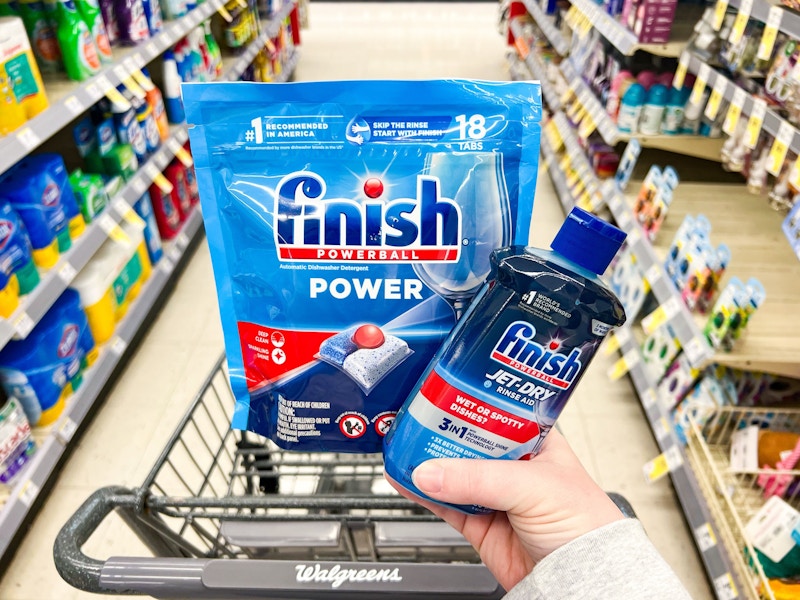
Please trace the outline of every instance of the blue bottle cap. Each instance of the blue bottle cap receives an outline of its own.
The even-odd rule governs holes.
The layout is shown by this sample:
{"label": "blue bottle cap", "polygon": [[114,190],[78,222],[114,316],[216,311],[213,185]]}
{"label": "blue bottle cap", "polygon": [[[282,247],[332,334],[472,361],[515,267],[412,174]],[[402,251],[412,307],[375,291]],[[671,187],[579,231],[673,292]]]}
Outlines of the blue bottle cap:
{"label": "blue bottle cap", "polygon": [[626,238],[626,233],[590,213],[575,206],[570,213],[551,244],[551,248],[565,258],[596,274],[602,274],[606,269]]}

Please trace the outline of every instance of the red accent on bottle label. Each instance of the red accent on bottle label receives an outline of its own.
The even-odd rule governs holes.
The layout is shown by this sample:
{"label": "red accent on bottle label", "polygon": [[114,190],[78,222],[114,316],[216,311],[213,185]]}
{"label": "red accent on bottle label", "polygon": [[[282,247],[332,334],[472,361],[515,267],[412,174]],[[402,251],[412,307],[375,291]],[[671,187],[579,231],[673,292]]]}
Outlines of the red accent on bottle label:
{"label": "red accent on bottle label", "polygon": [[433,370],[421,387],[420,392],[430,403],[444,411],[463,420],[474,424],[487,431],[518,443],[524,443],[536,437],[539,433],[539,427],[537,422],[505,411],[465,393],[449,384]]}

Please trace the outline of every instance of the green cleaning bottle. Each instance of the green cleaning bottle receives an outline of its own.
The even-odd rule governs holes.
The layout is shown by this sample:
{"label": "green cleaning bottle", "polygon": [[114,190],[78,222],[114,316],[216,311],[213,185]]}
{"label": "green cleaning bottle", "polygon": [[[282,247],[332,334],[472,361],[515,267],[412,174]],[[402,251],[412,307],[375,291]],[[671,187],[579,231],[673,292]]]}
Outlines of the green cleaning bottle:
{"label": "green cleaning bottle", "polygon": [[71,79],[78,81],[84,80],[99,72],[101,67],[98,51],[91,32],[77,11],[74,0],[59,0],[56,16],[58,24],[57,35],[62,52],[63,61],[68,75]]}
{"label": "green cleaning bottle", "polygon": [[109,64],[113,62],[113,58],[109,39],[106,30],[98,0],[76,0],[77,7],[80,14],[90,31],[94,40],[102,63]]}

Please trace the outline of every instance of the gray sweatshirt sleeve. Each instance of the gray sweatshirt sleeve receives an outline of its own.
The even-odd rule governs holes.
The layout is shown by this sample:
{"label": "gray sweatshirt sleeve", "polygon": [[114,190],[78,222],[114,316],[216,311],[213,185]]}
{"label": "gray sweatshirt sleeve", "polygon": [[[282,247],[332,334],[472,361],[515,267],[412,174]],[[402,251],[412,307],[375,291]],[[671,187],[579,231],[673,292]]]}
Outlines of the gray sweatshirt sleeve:
{"label": "gray sweatshirt sleeve", "polygon": [[505,596],[503,600],[559,600],[588,599],[638,600],[644,598],[651,600],[691,600],[690,596],[677,577],[649,540],[640,522],[632,517],[612,523],[578,538],[553,552],[537,564],[531,573]]}

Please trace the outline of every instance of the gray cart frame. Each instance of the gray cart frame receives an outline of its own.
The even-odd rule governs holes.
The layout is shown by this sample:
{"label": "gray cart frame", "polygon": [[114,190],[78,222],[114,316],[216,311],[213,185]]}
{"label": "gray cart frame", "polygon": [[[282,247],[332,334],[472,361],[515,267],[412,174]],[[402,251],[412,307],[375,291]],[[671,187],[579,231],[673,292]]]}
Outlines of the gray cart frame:
{"label": "gray cart frame", "polygon": [[[226,376],[223,357],[219,360],[140,488],[109,487],[98,490],[80,507],[58,534],[54,548],[55,565],[63,578],[74,587],[93,593],[143,595],[164,599],[301,598],[331,600],[385,598],[407,600],[437,597],[452,599],[495,599],[505,593],[464,538],[429,512],[396,494],[383,479],[381,455],[284,452],[260,436],[229,429],[234,402]],[[152,557],[112,557],[102,561],[85,556],[81,548],[111,511],[115,511],[149,549]],[[625,513],[632,516],[632,510],[622,497],[611,495]]]}

